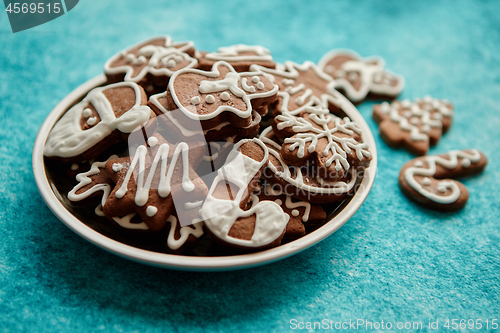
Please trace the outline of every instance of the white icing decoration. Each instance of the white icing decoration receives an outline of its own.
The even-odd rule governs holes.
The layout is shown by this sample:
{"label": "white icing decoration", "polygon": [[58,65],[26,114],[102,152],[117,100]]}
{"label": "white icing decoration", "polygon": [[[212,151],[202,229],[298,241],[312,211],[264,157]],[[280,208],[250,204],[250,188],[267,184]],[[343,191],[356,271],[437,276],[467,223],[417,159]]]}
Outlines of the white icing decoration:
{"label": "white icing decoration", "polygon": [[160,168],[160,178],[158,186],[158,193],[160,197],[165,198],[171,193],[171,179],[180,154],[182,157],[182,187],[185,192],[190,192],[194,190],[194,186],[189,177],[189,162],[188,157],[189,147],[185,142],[181,142],[176,147],[168,166],[167,165],[168,156],[170,148],[169,144],[162,144],[158,149],[149,170],[146,181],[145,179],[146,173],[146,157],[148,150],[144,144],[138,147],[120,188],[115,192],[116,198],[122,198],[128,190],[128,184],[137,165],[139,169],[136,180],[137,184],[135,199],[136,206],[143,206],[147,203],[151,186],[158,164],[161,164]]}
{"label": "white icing decoration", "polygon": [[132,63],[136,58],[137,57],[133,54],[128,54],[126,57],[126,62],[128,63]]}
{"label": "white icing decoration", "polygon": [[[124,81],[139,82],[149,73],[155,76],[165,76],[169,77],[175,72],[170,69],[183,60],[187,62],[185,68],[192,68],[196,67],[198,63],[197,59],[191,57],[185,52],[194,48],[193,42],[172,42],[171,36],[161,36],[152,38],[134,45],[118,53],[107,61],[104,67],[105,74],[121,74],[125,73]],[[126,57],[127,65],[123,65],[115,67],[110,66],[119,59],[123,58],[123,53],[129,53]],[[147,63],[138,74],[134,76],[134,68],[129,64],[134,64],[134,59],[136,65],[142,65]],[[164,39],[164,44],[159,46],[148,44],[159,39]],[[135,55],[131,51],[139,47],[142,46],[138,52],[139,56],[137,60]],[[174,66],[168,68],[168,64],[171,64],[170,60],[174,61]],[[167,65],[167,68],[158,66],[161,64]]]}
{"label": "white icing decoration", "polygon": [[87,120],[87,124],[91,126],[95,125],[97,121],[97,118],[96,117],[92,117]]}
{"label": "white icing decoration", "polygon": [[106,161],[102,162],[96,162],[92,163],[90,170],[84,173],[80,173],[76,176],[76,180],[78,183],[67,195],[68,199],[75,202],[80,201],[87,198],[94,193],[101,191],[103,192],[101,203],[96,209],[96,214],[102,217],[102,213],[99,208],[102,207],[107,199],[111,190],[111,186],[108,184],[97,184],[88,189],[84,192],[77,194],[78,191],[92,182],[91,176],[99,174],[100,172],[99,168],[103,168],[108,160],[114,159],[118,157],[117,155],[111,155]]}
{"label": "white icing decoration", "polygon": [[[431,105],[445,105],[442,101],[428,97],[423,99],[416,99],[413,103],[407,99],[400,102],[394,102],[391,104],[384,102],[380,105],[380,111],[385,114],[388,114],[391,121],[398,123],[401,129],[410,132],[410,138],[414,141],[428,140],[428,133],[434,128],[442,128],[442,121],[443,117],[451,117],[453,113],[449,108],[435,108]],[[400,113],[402,107],[405,110]],[[420,103],[425,103],[421,107]],[[436,117],[437,113],[440,115]],[[421,123],[421,130],[419,126]]]}
{"label": "white icing decoration", "polygon": [[[194,69],[183,69],[176,72],[171,78],[169,82],[169,90],[175,103],[184,114],[191,119],[198,120],[206,120],[211,119],[223,112],[228,111],[241,118],[247,118],[251,116],[252,110],[251,100],[257,98],[262,98],[271,96],[277,93],[279,88],[275,84],[272,90],[247,95],[245,91],[238,85],[239,80],[248,77],[246,76],[263,75],[265,74],[257,72],[237,73],[232,66],[225,62],[221,61],[214,64],[211,72]],[[218,80],[205,80],[200,82],[199,88],[199,92],[203,94],[208,94],[218,92],[229,91],[238,98],[242,99],[246,106],[244,110],[241,110],[226,104],[218,106],[214,112],[207,114],[199,114],[189,111],[185,106],[180,103],[176,93],[175,84],[177,78],[181,75],[192,73],[197,74],[211,78],[216,78],[220,76],[219,66],[226,66],[230,71],[225,75],[224,79]]]}
{"label": "white icing decoration", "polygon": [[193,210],[191,209],[197,208],[202,206],[203,202],[201,199],[200,201],[188,202],[184,203],[184,209],[189,210]]}
{"label": "white icing decoration", "polygon": [[196,105],[200,103],[201,101],[199,96],[194,96],[190,101],[192,105]]}
{"label": "white icing decoration", "polygon": [[462,162],[462,167],[467,168],[471,165],[471,161],[468,159],[464,159]]}
{"label": "white icing decoration", "polygon": [[[324,72],[312,62],[307,61],[300,65],[291,61],[287,61],[282,65],[276,67],[276,69],[271,69],[256,65],[253,65],[249,68],[254,71],[261,71],[270,74],[274,77],[279,77],[286,88],[278,92],[278,95],[282,100],[280,112],[291,111],[295,115],[312,106],[321,106],[328,109],[329,104],[333,104],[339,106],[344,98],[341,95],[335,88],[335,82],[332,77]],[[318,85],[322,82],[324,83],[324,92],[319,96],[314,95],[313,91],[308,89],[304,83],[300,82],[304,74],[312,72],[317,76],[316,81]],[[289,106],[292,99],[300,107],[290,110]],[[310,81],[310,78],[303,81],[306,82]],[[302,91],[301,95],[295,95]]]}
{"label": "white icing decoration", "polygon": [[264,83],[260,82],[258,82],[256,86],[258,90],[263,90],[265,87]]}
{"label": "white icing decoration", "polygon": [[158,143],[158,139],[156,137],[152,136],[149,138],[148,138],[147,142],[150,147],[153,147],[157,145]]}
{"label": "white icing decoration", "polygon": [[[214,235],[228,243],[248,247],[260,247],[271,243],[281,236],[289,220],[289,216],[285,214],[279,205],[271,201],[263,201],[253,205],[248,211],[243,211],[239,206],[240,203],[247,190],[247,186],[261,168],[267,163],[269,154],[268,150],[264,144],[258,139],[241,140],[233,149],[230,153],[224,166],[219,171],[209,191],[209,193],[200,211],[200,214],[206,225]],[[256,219],[254,232],[250,240],[246,240],[230,237],[228,234],[232,226],[238,218],[251,216],[255,214]],[[221,181],[224,182],[229,182],[237,186],[239,189],[234,201],[214,198],[213,194],[214,190]],[[242,154],[238,149],[243,144],[250,141],[256,143],[261,146],[265,153],[263,161],[256,161]]]}
{"label": "white icing decoration", "polygon": [[116,172],[120,172],[122,170],[123,166],[122,164],[118,163],[113,163],[112,168],[113,171]]}
{"label": "white icing decoration", "polygon": [[[281,146],[265,136],[272,130],[272,127],[267,127],[261,134],[259,138],[265,143],[270,146],[269,153],[275,157],[280,164],[283,171],[278,171],[277,167],[273,163],[269,162],[267,165],[270,170],[280,178],[298,188],[311,193],[324,194],[326,195],[341,194],[349,192],[353,187],[357,178],[357,173],[353,172],[351,179],[348,183],[341,181],[328,182],[324,180],[321,180],[320,185],[328,187],[319,187],[308,185],[304,183],[303,176],[300,168],[296,168],[296,176],[294,179],[288,165],[282,160],[279,151]],[[322,178],[317,177],[317,181]]]}
{"label": "white icing decoration", "polygon": [[174,59],[170,59],[166,61],[166,64],[167,68],[174,68],[176,65],[176,61]]}
{"label": "white icing decoration", "polygon": [[423,180],[423,185],[427,186],[431,185],[431,180],[427,177],[426,176]]}
{"label": "white icing decoration", "polygon": [[112,219],[123,228],[134,230],[149,230],[149,228],[144,222],[138,223],[131,223],[132,218],[136,215],[136,213],[133,213],[126,215],[123,217],[113,217]]}
{"label": "white icing decoration", "polygon": [[79,166],[79,165],[75,163],[71,165],[71,170],[75,171],[78,170]]}
{"label": "white icing decoration", "polygon": [[170,228],[167,240],[167,245],[170,249],[175,250],[179,249],[184,244],[191,234],[192,235],[197,238],[201,237],[203,234],[203,222],[194,223],[190,226],[181,227],[179,231],[180,235],[179,239],[175,239],[175,230],[178,223],[176,216],[171,215],[167,220],[170,224]]}
{"label": "white icing decoration", "polygon": [[230,96],[228,92],[223,92],[220,96],[221,100],[226,101],[228,101],[230,98]]}
{"label": "white icing decoration", "polygon": [[[304,201],[293,202],[291,196],[283,194],[281,191],[275,190],[268,183],[265,189],[266,195],[274,196],[285,195],[286,199],[285,202],[285,206],[289,209],[300,207],[305,207],[304,216],[303,214],[302,218],[303,223],[308,221],[311,209],[311,203]],[[295,217],[299,216],[299,211],[294,209],[291,213]],[[279,199],[274,200],[278,205],[282,206],[282,201]],[[296,215],[294,214],[294,210],[296,213]]]}
{"label": "white icing decoration", "polygon": [[260,78],[257,76],[252,76],[252,82],[254,83],[258,83],[260,82]]}
{"label": "white icing decoration", "polygon": [[[147,123],[151,115],[151,109],[145,105],[140,105],[141,101],[141,92],[139,86],[132,82],[123,82],[93,89],[88,94],[81,102],[70,108],[54,126],[49,134],[44,147],[44,156],[56,156],[66,158],[73,157],[81,154],[88,150],[111,134],[116,129],[124,133],[130,133]],[[134,89],[136,100],[134,106],[117,119],[110,103],[103,92],[108,89],[118,88],[120,87],[129,87]],[[96,110],[101,120],[98,124],[91,128],[83,131],[80,126],[80,121],[81,115],[84,109],[88,104],[92,104]]]}
{"label": "white icing decoration", "polygon": [[211,104],[215,102],[215,99],[213,95],[207,95],[205,99],[205,102],[209,104]]}
{"label": "white icing decoration", "polygon": [[92,112],[92,110],[88,108],[85,108],[82,113],[82,116],[85,118],[89,118],[91,116]]}
{"label": "white icing decoration", "polygon": [[251,93],[255,93],[256,91],[255,87],[253,86],[249,86],[247,83],[247,79],[245,78],[244,77],[241,81],[242,86],[244,90]]}
{"label": "white icing decoration", "polygon": [[152,217],[157,214],[158,208],[154,206],[153,206],[148,206],[146,210],[146,213],[148,217]]}
{"label": "white icing decoration", "polygon": [[140,56],[132,62],[133,65],[137,65],[139,66],[144,65],[147,61],[146,57],[142,55]]}
{"label": "white icing decoration", "polygon": [[[205,55],[205,58],[211,60],[219,61],[221,60],[230,62],[245,61],[272,61],[273,59],[271,55],[269,50],[261,46],[252,46],[241,44],[225,47],[220,47],[217,53],[209,53]],[[249,55],[239,55],[243,52],[251,52],[255,54]]]}
{"label": "white icing decoration", "polygon": [[[202,130],[201,126],[202,125],[198,123],[199,130],[195,130],[189,129],[185,127],[172,115],[172,111],[166,110],[161,104],[158,99],[161,97],[165,97],[167,93],[159,93],[161,94],[154,95],[150,97],[150,102],[153,104],[163,113],[162,116],[166,116],[168,119],[181,132],[183,136],[187,137],[191,137],[202,134],[206,135],[211,130],[217,131],[226,126],[230,124],[228,121],[222,122],[216,126],[212,128],[206,130]],[[255,121],[259,124],[261,117],[257,112],[253,111],[252,115],[253,115]]]}
{"label": "white icing decoration", "polygon": [[[329,141],[323,152],[324,156],[332,155],[325,163],[327,168],[335,161],[335,169],[338,171],[342,169],[348,170],[350,166],[347,160],[347,154],[354,150],[358,159],[362,160],[364,156],[369,157],[371,156],[366,143],[358,142],[352,137],[339,137],[332,134],[339,132],[349,135],[362,134],[361,129],[347,117],[342,119],[332,114],[327,110],[319,108],[310,108],[306,110],[309,114],[309,119],[323,129],[316,128],[312,123],[308,122],[301,117],[296,117],[289,112],[285,112],[275,118],[278,122],[277,127],[280,130],[289,127],[297,134],[293,137],[284,139],[284,143],[290,143],[289,150],[292,151],[297,149],[297,155],[300,159],[305,156],[306,143],[310,142],[308,149],[309,154],[315,150],[319,139],[325,138]],[[333,121],[336,127],[329,128],[328,124]]]}
{"label": "white icing decoration", "polygon": [[[395,96],[401,92],[404,86],[404,77],[384,69],[385,61],[379,57],[373,57],[363,58],[358,54],[350,50],[333,50],[325,55],[319,62],[318,65],[322,70],[328,69],[330,61],[337,57],[348,57],[354,59],[343,63],[337,71],[335,79],[335,88],[344,90],[348,98],[354,102],[360,102],[371,92],[378,95]],[[357,80],[359,74],[360,86],[357,91],[349,81]],[[333,65],[327,73],[334,74]],[[394,86],[390,85],[391,79],[397,83]]]}
{"label": "white icing decoration", "polygon": [[225,156],[224,154],[220,155],[219,153],[233,144],[233,143],[236,136],[236,135],[229,137],[228,137],[224,139],[225,143],[222,146],[216,142],[211,142],[209,143],[212,148],[211,149],[211,154],[203,156],[202,160],[207,161],[213,161],[217,160],[220,156]]}
{"label": "white icing decoration", "polygon": [[453,169],[457,167],[459,158],[464,160],[464,158],[476,164],[481,158],[480,153],[476,150],[471,150],[470,152],[454,150],[447,153],[445,158],[438,156],[427,156],[423,159],[427,162],[427,168],[415,165],[406,169],[404,173],[404,177],[409,186],[423,196],[435,202],[442,204],[450,204],[456,201],[460,195],[460,189],[456,183],[456,182],[448,180],[440,180],[437,188],[439,192],[444,193],[448,188],[451,192],[449,195],[445,196],[438,195],[424,188],[416,181],[415,176],[434,177],[436,170],[436,166],[439,165],[447,169]]}

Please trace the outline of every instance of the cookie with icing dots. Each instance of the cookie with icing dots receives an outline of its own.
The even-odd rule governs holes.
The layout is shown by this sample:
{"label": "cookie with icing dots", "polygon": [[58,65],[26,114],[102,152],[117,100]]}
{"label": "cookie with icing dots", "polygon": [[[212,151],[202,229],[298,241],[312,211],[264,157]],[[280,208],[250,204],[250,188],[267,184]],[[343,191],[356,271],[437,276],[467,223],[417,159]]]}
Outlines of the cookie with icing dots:
{"label": "cookie with icing dots", "polygon": [[183,68],[194,68],[199,64],[195,56],[195,51],[193,42],[173,42],[171,36],[159,36],[144,41],[130,47],[116,54],[107,61],[104,66],[104,70],[109,82],[129,81],[139,83],[145,86],[150,82],[162,86],[166,85],[173,73]]}
{"label": "cookie with icing dots", "polygon": [[277,190],[285,193],[299,199],[313,203],[332,203],[340,201],[344,199],[356,190],[356,183],[360,174],[357,169],[351,168],[344,176],[341,180],[331,181],[325,179],[319,176],[315,171],[315,169],[307,166],[295,166],[287,164],[282,158],[280,153],[282,146],[279,139],[273,131],[272,127],[267,127],[261,134],[259,138],[265,143],[269,151],[269,161],[263,175]]}
{"label": "cookie with icing dots", "polygon": [[[285,232],[289,217],[275,201],[259,201],[253,193],[258,187],[258,181],[268,161],[269,153],[267,147],[259,139],[246,139],[237,143],[227,158],[226,162],[219,171],[200,210],[200,215],[204,221],[207,228],[216,240],[233,247],[255,250],[276,246],[280,244]],[[247,209],[248,201],[253,196],[251,207]]]}
{"label": "cookie with icing dots", "polygon": [[326,213],[320,205],[309,203],[311,202],[296,199],[275,188],[265,180],[261,180],[259,193],[254,201],[273,201],[280,205],[284,212],[289,215],[289,221],[286,227],[285,232],[284,239],[289,240],[293,240],[301,237],[306,234],[306,227],[310,228],[322,226],[325,223]]}
{"label": "cookie with icing dots", "polygon": [[147,97],[142,87],[133,82],[122,82],[92,89],[82,101],[69,109],[55,125],[50,132],[44,147],[44,155],[49,158],[71,163],[79,162],[93,159],[113,145],[127,138],[130,133],[146,125],[151,119],[155,118],[155,114],[147,105]]}
{"label": "cookie with icing dots", "polygon": [[238,135],[242,138],[247,137],[254,137],[258,135],[261,119],[261,113],[267,113],[267,107],[262,107],[257,110],[252,110],[251,123],[247,126],[238,128],[232,125],[227,121],[222,122],[211,128],[203,129],[200,122],[194,122],[190,128],[183,125],[187,122],[181,122],[177,119],[183,119],[182,111],[178,109],[173,111],[168,110],[168,106],[167,93],[165,92],[150,97],[148,104],[157,115],[157,120],[167,131],[170,137],[180,141],[204,140],[208,142],[224,140],[229,137]]}
{"label": "cookie with icing dots", "polygon": [[436,145],[441,137],[450,127],[452,123],[453,111],[453,106],[448,100],[438,100],[428,96],[412,102],[408,100],[399,101],[395,101],[390,104],[386,102],[373,106],[373,118],[378,123],[381,136],[388,145],[392,147],[402,147],[416,155],[425,155],[428,151],[430,146]]}
{"label": "cookie with icing dots", "polygon": [[[115,173],[121,167],[117,164],[113,164],[114,168],[111,173],[106,167],[106,163],[111,160],[117,161],[119,156],[113,155],[106,160],[92,163],[91,167],[88,171],[80,173],[76,177],[77,184],[68,194],[68,198],[73,205],[90,205],[96,202],[100,202],[94,210],[97,216],[105,216],[102,208],[105,204],[112,190],[116,185],[112,180],[111,174]],[[177,214],[174,209],[171,215],[166,218],[165,225],[166,251],[172,253],[182,253],[185,248],[194,245],[198,239],[204,234],[203,221],[196,222],[191,225],[183,227],[179,224]],[[121,229],[134,233],[148,233],[159,230],[153,230],[143,221],[138,213],[133,212],[122,216],[115,216],[110,218],[110,221]],[[202,203],[191,203],[191,205],[199,208]]]}
{"label": "cookie with icing dots", "polygon": [[182,142],[172,145],[157,133],[147,139],[147,144],[140,145],[132,156],[115,159],[107,161],[105,167],[115,185],[103,204],[103,211],[105,216],[113,220],[134,214],[138,214],[144,223],[146,230],[157,231],[161,229],[175,209],[180,220],[180,226],[191,224],[198,219],[198,211],[208,191],[207,186],[194,170],[203,155],[205,147],[203,143],[192,142],[188,143]]}
{"label": "cookie with icing dots", "polygon": [[328,75],[314,63],[307,61],[302,64],[298,64],[291,61],[288,61],[283,64],[278,64],[275,69],[271,69],[256,65],[251,65],[251,70],[260,71],[272,75],[273,81],[279,88],[277,103],[272,105],[273,113],[275,115],[285,112],[290,112],[297,115],[305,109],[312,106],[320,106],[336,111],[341,108],[345,98],[339,98],[340,93],[335,88],[335,83],[332,77]]}
{"label": "cookie with icing dots", "polygon": [[204,70],[210,70],[215,62],[220,61],[225,61],[231,64],[237,72],[242,72],[249,71],[251,65],[256,64],[264,67],[275,68],[275,63],[269,50],[261,46],[255,45],[255,46],[240,44],[219,48],[217,52],[200,52],[198,68]]}
{"label": "cookie with icing dots", "polygon": [[283,141],[280,151],[280,155],[284,162],[289,165],[303,166],[309,164],[313,166],[317,175],[326,180],[333,181],[342,179],[351,168],[363,168],[368,166],[371,160],[371,154],[366,143],[362,142],[362,130],[347,117],[341,118],[320,107],[310,107],[303,110],[300,114],[294,115],[290,112],[285,112],[275,117],[272,127],[275,135]]}
{"label": "cookie with icing dots", "polygon": [[335,79],[335,88],[344,93],[348,99],[357,104],[361,102],[369,95],[375,97],[379,97],[392,99],[398,97],[404,86],[404,78],[400,75],[394,73],[385,69],[385,61],[379,57],[373,57],[363,58],[353,51],[349,50],[333,50],[325,55],[319,62],[319,67]]}
{"label": "cookie with icing dots", "polygon": [[278,89],[263,72],[251,72],[237,73],[229,63],[221,61],[214,64],[211,71],[204,71],[196,69],[184,69],[177,72],[172,76],[167,88],[167,112],[174,111],[171,115],[184,127],[197,130],[201,124],[202,130],[209,130],[226,121],[237,128],[248,127],[252,122],[252,114],[253,110],[264,113],[268,104],[275,102]]}
{"label": "cookie with icing dots", "polygon": [[444,154],[420,157],[414,159],[408,162],[402,167],[399,177],[399,184],[402,191],[407,197],[426,207],[438,210],[449,211],[459,210],[465,206],[469,197],[469,193],[466,187],[461,183],[453,179],[477,174],[483,171],[487,164],[487,158],[482,152],[472,149],[467,150],[454,150]]}

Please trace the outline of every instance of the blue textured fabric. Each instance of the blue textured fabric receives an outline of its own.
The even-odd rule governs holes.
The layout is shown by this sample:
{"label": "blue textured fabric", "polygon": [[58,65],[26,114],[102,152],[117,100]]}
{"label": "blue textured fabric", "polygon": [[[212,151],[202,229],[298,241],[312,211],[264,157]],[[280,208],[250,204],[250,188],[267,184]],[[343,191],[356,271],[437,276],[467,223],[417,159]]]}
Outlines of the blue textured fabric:
{"label": "blue textured fabric", "polygon": [[[371,2],[247,1],[166,1],[82,1],[70,12],[49,23],[12,35],[5,12],[0,14],[0,332],[81,331],[140,332],[201,330],[287,331],[293,318],[300,322],[328,320],[346,322],[364,319],[374,322],[404,322],[438,320],[441,332],[446,318],[473,319],[491,320],[500,316],[500,221],[499,217],[500,157],[500,2],[448,2],[448,6],[436,1],[402,2],[379,1]],[[374,133],[380,158],[376,184],[362,207],[344,227],[321,243],[289,259],[255,269],[221,273],[187,273],[154,268],[130,262],[98,249],[71,232],[48,210],[37,191],[31,169],[31,150],[38,129],[53,107],[74,88],[100,73],[106,59],[126,46],[156,34],[170,34],[176,40],[193,40],[199,49],[210,50],[236,43],[261,44],[271,49],[277,61],[316,61],[331,48],[352,48],[364,56],[379,55],[385,58],[389,69],[406,76],[406,85],[402,98],[416,98],[427,94],[452,101],[456,110],[453,127],[429,153],[440,153],[451,149],[480,148],[491,160],[484,174],[463,180],[470,192],[469,204],[461,212],[446,214],[420,208],[401,194],[397,184],[398,169],[413,156],[403,150],[392,150],[379,138],[377,125],[371,117],[371,102],[358,106]]]}

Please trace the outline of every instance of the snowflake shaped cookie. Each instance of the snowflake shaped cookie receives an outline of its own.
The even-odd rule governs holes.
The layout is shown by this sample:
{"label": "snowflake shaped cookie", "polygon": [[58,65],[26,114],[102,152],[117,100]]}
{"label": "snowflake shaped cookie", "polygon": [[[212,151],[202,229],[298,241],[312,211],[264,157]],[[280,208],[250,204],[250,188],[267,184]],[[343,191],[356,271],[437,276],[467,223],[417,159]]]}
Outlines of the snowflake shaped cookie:
{"label": "snowflake shaped cookie", "polygon": [[434,99],[428,96],[421,99],[417,99],[413,102],[407,100],[399,101],[395,101],[390,104],[386,102],[373,106],[373,117],[380,127],[380,133],[385,142],[392,147],[397,147],[402,146],[409,151],[416,155],[425,155],[428,151],[430,146],[436,145],[443,134],[451,127],[453,112],[453,107],[451,103],[445,100]]}
{"label": "snowflake shaped cookie", "polygon": [[281,192],[299,199],[313,203],[330,203],[337,202],[344,199],[347,195],[353,191],[358,177],[358,173],[356,169],[351,168],[349,173],[342,180],[332,181],[326,180],[318,175],[314,169],[306,166],[300,166],[290,165],[285,162],[281,156],[280,152],[282,148],[280,140],[275,134],[272,127],[270,126],[261,133],[260,138],[266,145],[269,150],[269,162],[263,176]]}
{"label": "snowflake shaped cookie", "polygon": [[320,107],[309,107],[297,116],[289,112],[285,112],[275,117],[273,124],[274,133],[284,142],[280,152],[281,156],[286,163],[292,165],[304,165],[310,162],[315,168],[318,175],[327,180],[338,180],[343,178],[350,168],[364,167],[368,166],[371,160],[371,154],[366,143],[362,142],[362,130],[347,117],[342,119],[330,113],[328,109],[324,109]]}
{"label": "snowflake shaped cookie", "polygon": [[401,92],[404,86],[404,77],[384,69],[385,61],[379,57],[373,57],[363,58],[356,53],[350,50],[333,50],[325,55],[319,62],[319,67],[326,73],[332,76],[335,80],[335,88],[340,90],[354,103],[360,103],[370,94],[381,97],[394,98]]}

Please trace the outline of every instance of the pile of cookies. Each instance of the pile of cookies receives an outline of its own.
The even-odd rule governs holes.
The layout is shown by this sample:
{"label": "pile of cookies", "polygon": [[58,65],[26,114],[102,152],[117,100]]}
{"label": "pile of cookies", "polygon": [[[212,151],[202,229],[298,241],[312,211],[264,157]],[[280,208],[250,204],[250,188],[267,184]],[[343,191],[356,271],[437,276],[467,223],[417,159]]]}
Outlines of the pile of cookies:
{"label": "pile of cookies", "polygon": [[[201,243],[216,244],[236,253],[267,249],[298,238],[326,223],[326,207],[339,204],[354,193],[361,180],[364,169],[370,165],[372,155],[359,126],[346,115],[345,109],[369,96],[394,99],[403,88],[404,78],[385,69],[380,58],[362,58],[349,50],[328,53],[317,65],[311,62],[276,64],[269,50],[259,46],[235,45],[210,53],[197,50],[192,42],[175,42],[166,35],[144,41],[116,54],[103,65],[108,83],[90,90],[84,98],[65,113],[49,133],[43,152],[49,164],[67,165],[68,174],[75,179],[67,197],[71,205],[86,207],[119,229],[135,235],[159,235],[165,251],[171,253],[189,253]],[[383,104],[375,110],[382,127],[391,129],[393,120],[409,112],[425,120],[419,128],[424,132],[432,134],[447,126],[434,125],[439,121],[445,124],[451,111],[449,104],[431,102],[432,109],[423,117],[414,106]],[[412,169],[429,166],[430,162],[424,161]],[[412,173],[419,183],[421,173],[417,170]],[[401,130],[414,123],[402,121]],[[479,163],[471,157],[472,170]]]}

